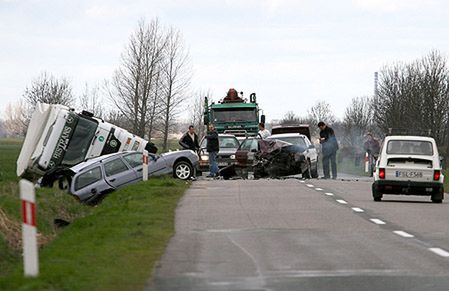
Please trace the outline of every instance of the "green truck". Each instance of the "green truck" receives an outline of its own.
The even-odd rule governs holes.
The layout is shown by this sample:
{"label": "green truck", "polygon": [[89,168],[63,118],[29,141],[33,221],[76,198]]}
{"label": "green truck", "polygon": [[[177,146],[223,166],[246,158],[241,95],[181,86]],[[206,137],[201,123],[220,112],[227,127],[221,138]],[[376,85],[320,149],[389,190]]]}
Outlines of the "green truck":
{"label": "green truck", "polygon": [[251,93],[249,102],[241,97],[239,97],[237,92],[235,89],[231,88],[223,99],[217,103],[209,103],[208,97],[205,97],[204,110],[204,124],[207,125],[213,123],[218,133],[232,134],[241,139],[251,136],[256,136],[258,132],[258,124],[259,122],[265,123],[265,116],[260,114],[260,122],[259,120],[259,110],[260,110],[256,101],[256,93]]}

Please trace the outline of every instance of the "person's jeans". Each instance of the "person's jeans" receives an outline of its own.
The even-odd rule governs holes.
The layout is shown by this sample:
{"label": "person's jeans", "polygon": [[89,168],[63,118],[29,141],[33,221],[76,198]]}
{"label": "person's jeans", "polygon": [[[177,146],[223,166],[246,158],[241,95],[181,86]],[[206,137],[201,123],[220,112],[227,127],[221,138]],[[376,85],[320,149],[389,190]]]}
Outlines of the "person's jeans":
{"label": "person's jeans", "polygon": [[323,155],[322,161],[323,165],[323,169],[324,177],[326,178],[330,178],[329,167],[329,163],[331,164],[332,172],[332,178],[337,178],[337,172],[336,155],[336,151],[335,151],[330,154],[326,155]]}
{"label": "person's jeans", "polygon": [[217,152],[209,152],[209,163],[210,175],[216,176],[218,173],[219,167],[218,169],[217,156]]}

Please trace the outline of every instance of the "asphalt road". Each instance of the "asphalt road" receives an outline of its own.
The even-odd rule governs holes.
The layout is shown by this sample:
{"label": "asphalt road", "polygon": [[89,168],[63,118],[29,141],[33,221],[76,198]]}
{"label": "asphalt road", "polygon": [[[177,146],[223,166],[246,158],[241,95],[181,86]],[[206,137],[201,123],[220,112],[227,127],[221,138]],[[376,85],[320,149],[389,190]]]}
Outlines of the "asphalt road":
{"label": "asphalt road", "polygon": [[154,280],[148,288],[158,290],[449,290],[449,197],[441,204],[432,204],[429,197],[407,196],[384,196],[383,202],[373,202],[371,195],[371,180],[350,178],[341,180],[300,180],[296,179],[276,180],[201,180],[194,182],[182,200],[177,210],[176,231],[156,271]]}

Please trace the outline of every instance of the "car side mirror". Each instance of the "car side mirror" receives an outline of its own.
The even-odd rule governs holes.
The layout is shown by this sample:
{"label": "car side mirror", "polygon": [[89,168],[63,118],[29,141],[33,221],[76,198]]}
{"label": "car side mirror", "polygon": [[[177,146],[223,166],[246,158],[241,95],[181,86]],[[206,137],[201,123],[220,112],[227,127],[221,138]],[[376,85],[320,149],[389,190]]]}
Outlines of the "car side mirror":
{"label": "car side mirror", "polygon": [[440,164],[442,169],[443,168],[444,170],[445,166],[444,168],[445,161],[444,156],[439,156]]}

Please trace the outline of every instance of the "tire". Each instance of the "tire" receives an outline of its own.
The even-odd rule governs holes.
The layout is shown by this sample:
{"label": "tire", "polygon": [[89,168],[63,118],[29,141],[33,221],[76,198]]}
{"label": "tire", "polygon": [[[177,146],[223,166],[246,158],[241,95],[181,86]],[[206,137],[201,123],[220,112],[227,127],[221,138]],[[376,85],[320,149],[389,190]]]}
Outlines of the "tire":
{"label": "tire", "polygon": [[182,180],[186,180],[190,179],[193,175],[193,168],[191,164],[185,161],[178,161],[173,168],[173,175],[174,177]]}
{"label": "tire", "polygon": [[444,190],[442,187],[439,192],[440,193],[435,194],[431,196],[431,201],[434,203],[442,203],[442,201],[444,197]]}
{"label": "tire", "polygon": [[379,193],[379,192],[375,186],[374,187],[374,183],[372,186],[372,190],[373,200],[377,202],[381,201],[382,197],[383,197],[382,193]]}
{"label": "tire", "polygon": [[310,161],[308,160],[306,160],[307,168],[303,173],[302,171],[302,178],[309,179],[311,178],[311,170]]}
{"label": "tire", "polygon": [[72,177],[68,175],[63,175],[62,177],[58,179],[58,183],[59,189],[64,190],[70,190],[70,188]]}
{"label": "tire", "polygon": [[314,168],[313,166],[311,169],[311,177],[314,178],[318,178],[319,174],[318,173],[318,165],[316,161]]}

